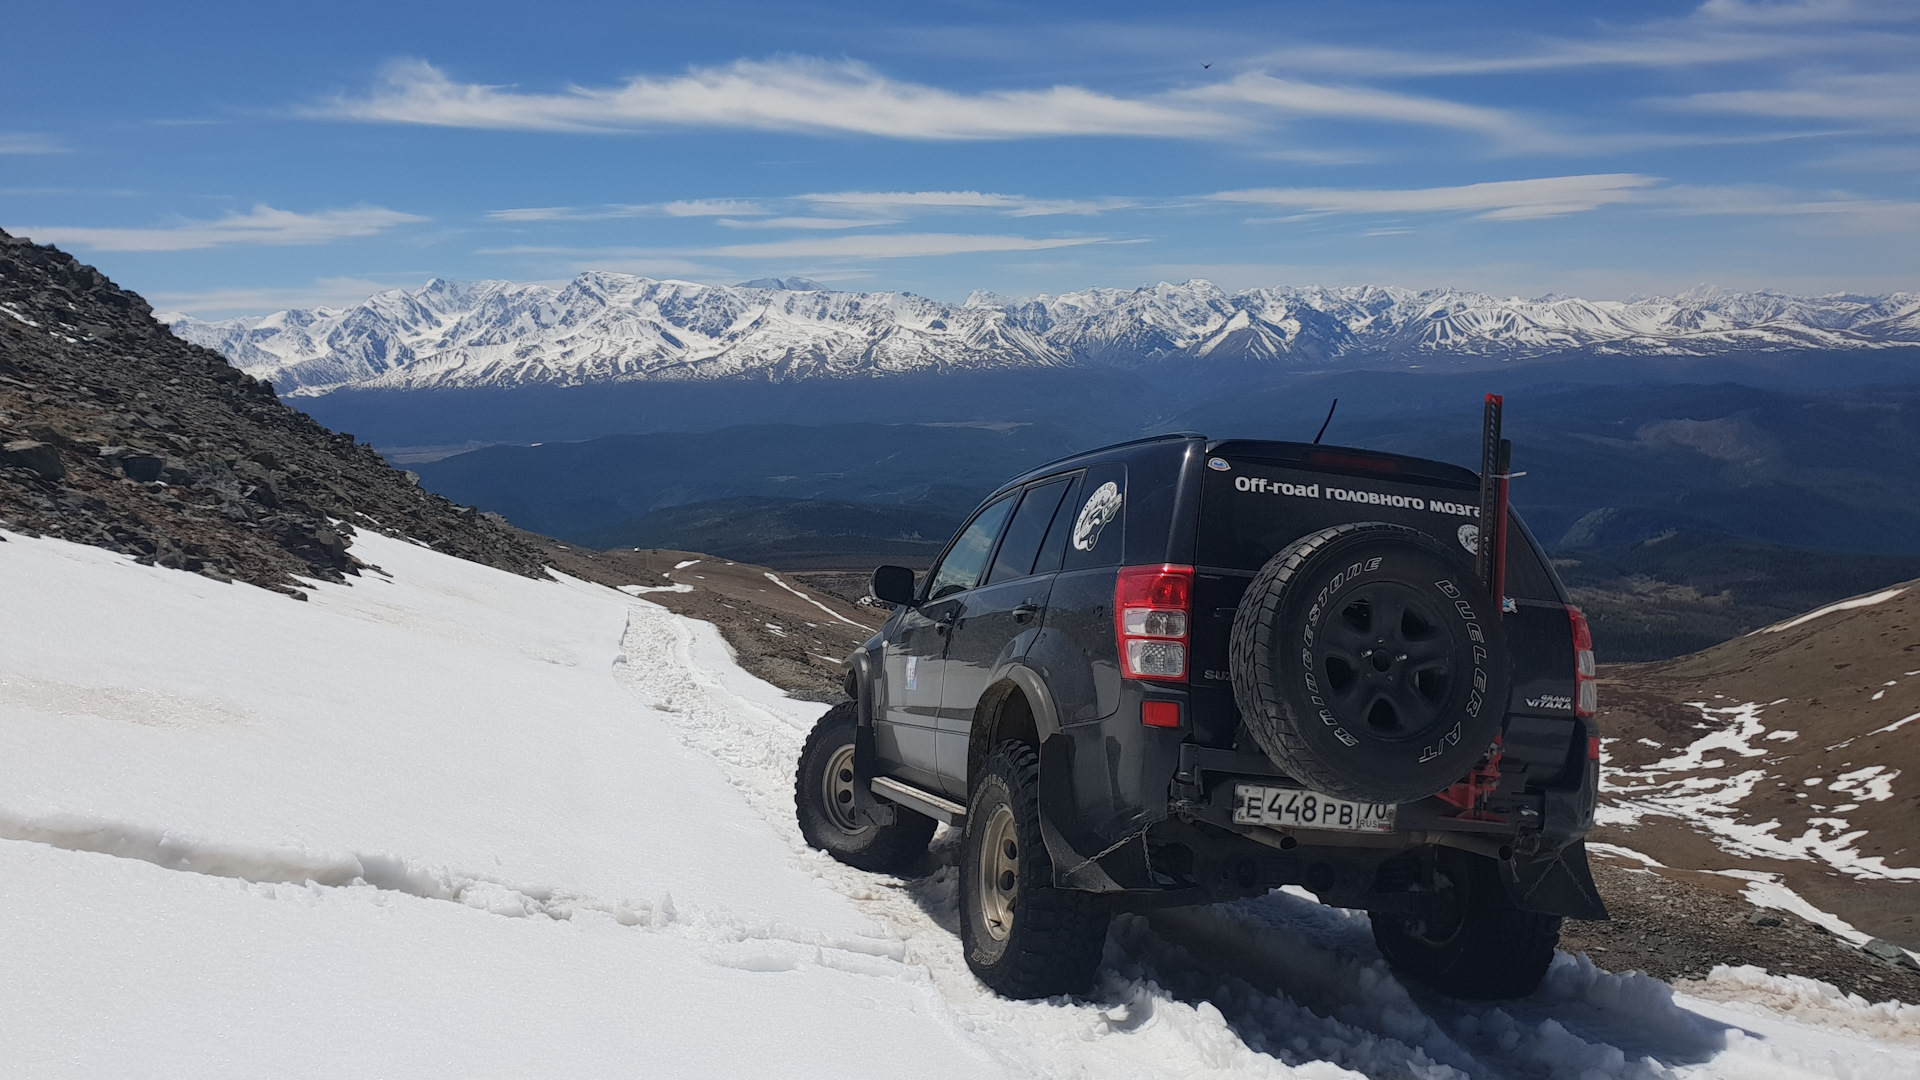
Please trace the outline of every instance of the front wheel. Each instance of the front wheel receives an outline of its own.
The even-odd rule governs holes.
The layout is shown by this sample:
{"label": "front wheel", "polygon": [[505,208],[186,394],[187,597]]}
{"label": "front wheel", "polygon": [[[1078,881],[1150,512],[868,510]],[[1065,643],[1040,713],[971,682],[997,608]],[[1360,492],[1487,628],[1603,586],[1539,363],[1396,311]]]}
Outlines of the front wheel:
{"label": "front wheel", "polygon": [[908,869],[925,854],[936,824],[932,819],[902,807],[896,807],[894,824],[876,825],[860,821],[854,814],[853,788],[855,777],[853,765],[857,712],[853,701],[835,706],[820,718],[803,747],[796,774],[795,797],[797,821],[808,844],[853,867],[879,873],[899,873]]}
{"label": "front wheel", "polygon": [[1101,956],[1111,914],[1110,906],[1102,896],[1053,887],[1051,862],[1041,837],[1037,799],[1038,759],[1031,745],[1010,741],[993,749],[981,772],[965,820],[960,870],[961,938],[968,966],[988,987],[1011,998],[1036,998],[1085,991],[1091,984]]}
{"label": "front wheel", "polygon": [[1499,866],[1494,860],[1453,849],[1440,850],[1434,879],[1443,900],[1428,916],[1418,918],[1386,913],[1370,913],[1376,945],[1395,971],[1450,996],[1473,999],[1507,999],[1527,996],[1536,989],[1554,956],[1562,921],[1560,916],[1521,910],[1512,900],[1499,876]]}

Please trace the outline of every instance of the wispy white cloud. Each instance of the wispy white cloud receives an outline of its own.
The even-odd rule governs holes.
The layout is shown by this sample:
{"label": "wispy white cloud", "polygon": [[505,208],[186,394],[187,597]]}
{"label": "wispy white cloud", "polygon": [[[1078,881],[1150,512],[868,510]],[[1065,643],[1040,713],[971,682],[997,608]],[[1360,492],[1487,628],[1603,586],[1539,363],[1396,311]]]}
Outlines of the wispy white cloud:
{"label": "wispy white cloud", "polygon": [[1040,238],[1023,236],[946,233],[803,236],[777,241],[668,248],[630,247],[517,246],[485,249],[479,254],[566,256],[594,261],[580,263],[610,268],[612,260],[631,265],[646,262],[658,268],[680,264],[718,273],[711,265],[683,261],[702,259],[787,260],[809,258],[830,260],[923,257],[980,253],[1030,251],[1115,242],[1103,237]]}
{"label": "wispy white cloud", "polygon": [[1127,97],[1073,85],[967,93],[890,78],[863,63],[802,58],[745,60],[668,77],[638,76],[612,87],[573,87],[553,94],[456,81],[426,61],[393,64],[383,81],[363,96],[339,98],[308,112],[331,118],[460,127],[602,133],[679,127],[728,128],[865,135],[924,140],[1011,139],[1064,136],[1207,138],[1236,137],[1307,117],[1431,126],[1538,144],[1543,137],[1530,122],[1508,111],[1368,87],[1322,85],[1254,70],[1203,85]]}
{"label": "wispy white cloud", "polygon": [[1920,133],[1920,71],[1796,76],[1787,87],[1705,92],[1663,102],[1673,107],[1697,111],[1753,115],[1773,118],[1826,120],[1882,130]]}
{"label": "wispy white cloud", "polygon": [[673,217],[734,217],[760,215],[772,212],[752,200],[716,199],[677,200],[660,204],[659,211]]}
{"label": "wispy white cloud", "polygon": [[811,237],[752,244],[732,244],[703,249],[687,254],[722,257],[791,259],[796,258],[903,258],[998,252],[1032,251],[1110,242],[1101,237],[1043,238],[1003,235],[923,233]]}
{"label": "wispy white cloud", "polygon": [[1297,116],[1371,120],[1465,130],[1502,138],[1512,138],[1534,134],[1533,127],[1506,111],[1361,86],[1332,86],[1282,78],[1259,72],[1249,72],[1219,83],[1177,92],[1177,100],[1251,106]]}
{"label": "wispy white cloud", "polygon": [[612,88],[573,87],[562,93],[527,93],[505,87],[456,82],[427,62],[413,61],[393,65],[380,85],[363,97],[342,97],[312,112],[337,118],[461,127],[586,132],[689,126],[823,132],[934,140],[995,139],[1072,135],[1214,136],[1242,127],[1242,121],[1219,111],[1160,100],[1120,97],[1074,86],[968,94],[893,79],[857,62],[793,58],[694,69],[675,77],[636,77]]}
{"label": "wispy white cloud", "polygon": [[158,311],[166,314],[184,313],[203,318],[219,318],[231,315],[292,309],[331,308],[352,306],[379,292],[415,285],[417,281],[383,281],[350,277],[320,278],[305,286],[273,287],[242,286],[195,291],[152,291],[144,294]]}
{"label": "wispy white cloud", "polygon": [[1689,67],[1825,54],[1858,57],[1873,54],[1896,56],[1912,52],[1912,38],[1889,29],[1915,20],[1920,10],[1902,0],[1816,0],[1758,3],[1739,0],[1709,0],[1684,16],[1602,27],[1589,37],[1515,36],[1506,49],[1479,53],[1425,52],[1306,44],[1266,53],[1259,62],[1297,71],[1332,72],[1369,78],[1501,74],[1601,67]]}
{"label": "wispy white cloud", "polygon": [[1659,183],[1658,178],[1639,174],[1618,173],[1565,176],[1413,189],[1268,188],[1221,192],[1206,197],[1217,202],[1290,207],[1320,213],[1469,212],[1478,218],[1494,220],[1538,219],[1586,211],[1610,204],[1641,201],[1647,188]]}
{"label": "wispy white cloud", "polygon": [[166,226],[143,228],[52,226],[24,226],[15,231],[39,242],[77,245],[100,251],[178,251],[237,245],[316,245],[354,237],[369,236],[401,225],[426,221],[423,217],[377,207],[362,207],[302,214],[259,205],[247,213],[236,213],[215,221],[184,221]]}
{"label": "wispy white cloud", "polygon": [[1143,205],[1141,200],[1121,197],[1098,197],[1071,199],[1046,198],[974,191],[844,191],[801,195],[797,199],[814,205],[869,213],[897,215],[924,212],[985,210],[1016,217],[1063,215],[1091,215]]}
{"label": "wispy white cloud", "polygon": [[762,215],[772,212],[753,200],[717,199],[680,200],[648,204],[605,204],[589,207],[558,206],[514,208],[491,211],[485,216],[494,220],[523,222],[546,221],[588,221],[648,217],[740,217]]}
{"label": "wispy white cloud", "polygon": [[897,218],[868,217],[858,218],[804,216],[786,216],[780,217],[749,219],[718,218],[715,223],[724,227],[735,228],[817,230],[838,230],[884,226],[899,223]]}
{"label": "wispy white cloud", "polygon": [[69,152],[70,148],[65,143],[48,136],[31,133],[18,133],[0,132],[0,155],[34,155],[57,154]]}
{"label": "wispy white cloud", "polygon": [[1675,185],[1661,189],[1652,201],[1676,213],[1695,215],[1734,215],[1787,218],[1824,217],[1853,232],[1907,232],[1920,230],[1920,201],[1865,197],[1846,192],[1828,192],[1811,195],[1782,188],[1757,185]]}

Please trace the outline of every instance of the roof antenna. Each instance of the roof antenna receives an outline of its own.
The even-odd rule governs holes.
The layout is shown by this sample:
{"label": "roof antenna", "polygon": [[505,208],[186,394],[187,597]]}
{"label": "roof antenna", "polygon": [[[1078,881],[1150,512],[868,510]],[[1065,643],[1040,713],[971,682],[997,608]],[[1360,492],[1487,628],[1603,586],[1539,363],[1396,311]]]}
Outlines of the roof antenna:
{"label": "roof antenna", "polygon": [[1319,444],[1333,416],[1338,403],[1338,397],[1334,398],[1327,415],[1312,444]]}

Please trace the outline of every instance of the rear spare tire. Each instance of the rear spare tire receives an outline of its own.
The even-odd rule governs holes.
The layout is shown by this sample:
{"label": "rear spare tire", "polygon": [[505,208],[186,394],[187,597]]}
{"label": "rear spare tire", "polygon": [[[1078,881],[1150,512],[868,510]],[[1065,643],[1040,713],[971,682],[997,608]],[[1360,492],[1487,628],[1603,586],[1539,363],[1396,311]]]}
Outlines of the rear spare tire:
{"label": "rear spare tire", "polygon": [[1276,555],[1257,574],[1240,603],[1231,635],[1231,678],[1243,724],[1276,765],[1309,787],[1336,797],[1379,803],[1412,802],[1435,794],[1461,779],[1488,749],[1499,730],[1509,690],[1509,658],[1498,609],[1462,558],[1435,538],[1404,526],[1372,522],[1337,526],[1304,537]]}

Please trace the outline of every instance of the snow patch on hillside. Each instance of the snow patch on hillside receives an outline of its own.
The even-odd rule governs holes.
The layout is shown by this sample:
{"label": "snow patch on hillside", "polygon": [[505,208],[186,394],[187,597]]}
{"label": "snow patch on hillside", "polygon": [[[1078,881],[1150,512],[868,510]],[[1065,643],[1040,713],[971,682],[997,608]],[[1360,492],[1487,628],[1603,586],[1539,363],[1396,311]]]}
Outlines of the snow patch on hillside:
{"label": "snow patch on hillside", "polygon": [[1752,821],[1744,805],[1763,783],[1782,783],[1763,761],[1734,772],[1735,759],[1764,759],[1770,750],[1755,743],[1787,732],[1769,732],[1762,720],[1763,711],[1784,699],[1765,704],[1750,702],[1724,706],[1689,701],[1711,730],[1675,755],[1638,767],[1605,766],[1602,771],[1602,801],[1595,818],[1603,825],[1634,826],[1649,817],[1663,817],[1707,831],[1722,849],[1737,856],[1820,862],[1857,878],[1920,881],[1920,867],[1888,866],[1882,856],[1863,856],[1858,847],[1867,830],[1854,828],[1844,814],[1858,808],[1858,801],[1890,798],[1899,771],[1872,765],[1831,779],[1816,775],[1800,782],[1807,788],[1823,786],[1852,801],[1809,818],[1800,836],[1782,836],[1780,820]]}

